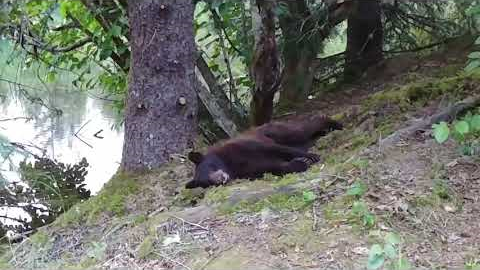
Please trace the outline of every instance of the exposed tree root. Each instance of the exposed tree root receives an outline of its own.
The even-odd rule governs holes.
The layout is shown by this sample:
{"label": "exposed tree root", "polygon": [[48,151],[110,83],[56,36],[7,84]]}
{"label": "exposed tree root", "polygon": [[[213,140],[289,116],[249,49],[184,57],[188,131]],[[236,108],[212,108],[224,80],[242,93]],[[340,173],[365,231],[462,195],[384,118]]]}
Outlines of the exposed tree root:
{"label": "exposed tree root", "polygon": [[450,106],[445,108],[444,110],[425,119],[417,121],[411,125],[405,128],[399,130],[380,141],[379,145],[391,145],[403,138],[412,136],[416,131],[428,129],[434,124],[443,121],[451,121],[455,119],[457,115],[467,110],[472,109],[480,105],[480,95],[476,95],[465,99]]}

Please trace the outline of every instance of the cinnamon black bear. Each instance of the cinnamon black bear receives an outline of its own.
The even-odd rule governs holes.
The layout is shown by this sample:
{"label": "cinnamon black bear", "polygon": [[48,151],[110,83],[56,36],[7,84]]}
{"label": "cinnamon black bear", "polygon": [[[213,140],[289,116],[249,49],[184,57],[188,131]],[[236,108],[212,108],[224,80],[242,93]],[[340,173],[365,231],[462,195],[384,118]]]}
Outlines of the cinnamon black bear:
{"label": "cinnamon black bear", "polygon": [[200,187],[205,188],[224,184],[234,179],[245,178],[251,179],[260,178],[265,172],[280,176],[290,173],[306,171],[310,165],[320,161],[320,156],[307,152],[318,137],[323,136],[333,130],[343,129],[342,124],[323,115],[308,116],[298,117],[288,121],[268,123],[245,132],[236,137],[209,148],[205,155],[198,152],[189,152],[188,157],[196,166],[193,180],[186,184],[186,189]]}

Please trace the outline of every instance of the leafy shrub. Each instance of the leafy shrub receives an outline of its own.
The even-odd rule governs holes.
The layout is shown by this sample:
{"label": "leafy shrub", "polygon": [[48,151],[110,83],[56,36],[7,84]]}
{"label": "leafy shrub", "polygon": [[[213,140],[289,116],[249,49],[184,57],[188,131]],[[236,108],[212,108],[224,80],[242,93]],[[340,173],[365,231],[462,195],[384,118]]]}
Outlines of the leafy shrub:
{"label": "leafy shrub", "polygon": [[478,136],[480,133],[480,114],[473,114],[470,112],[459,120],[455,121],[450,125],[445,122],[441,122],[432,126],[433,131],[433,135],[436,141],[441,144],[447,141],[450,137],[457,141],[457,142],[461,144],[460,151],[461,149],[462,154],[469,155],[474,155],[479,153],[480,145],[478,141]]}
{"label": "leafy shrub", "polygon": [[412,268],[410,263],[406,257],[402,256],[401,249],[402,240],[398,234],[390,232],[385,235],[383,245],[379,244],[375,244],[370,248],[367,266],[368,269],[378,269],[384,265],[386,266],[386,269],[403,270],[411,269]]}
{"label": "leafy shrub", "polygon": [[90,197],[90,191],[86,188],[84,183],[87,172],[88,163],[84,157],[79,163],[71,165],[62,163],[52,159],[36,156],[34,162],[26,162],[24,161],[19,164],[19,171],[22,182],[12,182],[0,189],[0,200],[5,207],[20,209],[32,218],[29,220],[12,217],[10,218],[19,225],[13,226],[1,225],[3,230],[11,230],[19,232],[28,231],[50,223],[54,221],[56,217],[70,208],[75,204]]}
{"label": "leafy shrub", "polygon": [[[467,66],[465,67],[465,71],[470,72],[479,68],[480,68],[480,51],[474,51],[467,57],[469,58]],[[476,20],[480,21],[480,4],[477,3],[477,4],[471,7],[467,10],[467,15],[472,16],[473,19]],[[480,45],[480,38],[479,36],[475,42],[475,45]]]}

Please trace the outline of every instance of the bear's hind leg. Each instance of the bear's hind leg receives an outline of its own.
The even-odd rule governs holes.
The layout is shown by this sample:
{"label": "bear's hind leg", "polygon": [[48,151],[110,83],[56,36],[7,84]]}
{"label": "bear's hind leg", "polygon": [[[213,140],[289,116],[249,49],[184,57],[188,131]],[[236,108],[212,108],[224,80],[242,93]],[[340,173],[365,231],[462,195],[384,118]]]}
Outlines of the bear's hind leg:
{"label": "bear's hind leg", "polygon": [[274,175],[278,176],[282,176],[291,173],[296,173],[305,172],[312,165],[318,162],[319,160],[315,161],[311,159],[302,157],[300,158],[294,158],[293,160],[279,164],[279,166],[275,168],[272,168],[271,173]]}

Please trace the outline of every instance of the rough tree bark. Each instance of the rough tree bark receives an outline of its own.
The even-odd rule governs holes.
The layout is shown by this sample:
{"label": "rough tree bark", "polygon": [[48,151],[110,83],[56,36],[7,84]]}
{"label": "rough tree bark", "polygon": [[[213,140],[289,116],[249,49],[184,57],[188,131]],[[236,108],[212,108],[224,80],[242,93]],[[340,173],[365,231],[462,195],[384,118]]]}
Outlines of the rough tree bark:
{"label": "rough tree bark", "polygon": [[131,65],[125,117],[125,136],[122,161],[122,169],[129,171],[133,171],[156,168],[168,161],[171,154],[178,153],[192,146],[196,131],[197,97],[195,91],[195,48],[193,24],[193,16],[194,6],[192,0],[129,0],[128,9],[130,25],[131,56]]}
{"label": "rough tree bark", "polygon": [[351,81],[360,77],[366,69],[374,65],[383,59],[383,30],[380,1],[378,0],[361,1],[357,0],[351,13],[348,19],[346,57],[345,62],[344,77],[346,81]]}
{"label": "rough tree bark", "polygon": [[280,74],[280,66],[277,46],[275,34],[275,12],[274,14],[275,1],[269,0],[256,0],[256,4],[252,6],[252,16],[255,39],[254,48],[254,52],[251,70],[251,76],[255,86],[252,93],[251,110],[251,121],[253,125],[261,125],[270,121],[273,113],[273,103],[274,95],[279,86]]}
{"label": "rough tree bark", "polygon": [[[353,0],[329,0],[325,2],[328,9],[328,20],[319,30],[318,26],[319,22],[313,20],[305,0],[292,1],[286,0],[281,0],[288,6],[289,14],[280,17],[280,27],[285,40],[283,48],[284,54],[284,67],[283,76],[280,88],[281,90],[279,104],[281,108],[287,108],[301,100],[306,99],[308,94],[312,87],[314,76],[314,68],[317,55],[322,47],[321,45],[328,36],[333,28],[347,18],[353,7]],[[311,38],[304,38],[309,35]],[[314,32],[313,36],[310,34]]]}
{"label": "rough tree bark", "polygon": [[[220,138],[225,134],[231,134],[231,130],[226,130],[223,128],[229,126],[232,120],[234,125],[232,127],[238,130],[246,127],[248,121],[245,108],[237,102],[233,107],[226,94],[224,89],[218,84],[214,75],[201,55],[198,55],[196,63],[202,77],[203,77],[215,99],[200,99],[200,92],[199,95],[200,103],[199,112],[202,110],[208,113],[199,113],[199,121],[205,125],[207,123],[213,123],[216,125],[220,122],[228,124],[217,126],[221,129],[214,128],[216,135]],[[117,6],[117,1],[89,0],[81,0],[85,7],[94,14],[96,19],[107,32],[111,27],[122,15],[122,9],[127,9],[128,5],[127,0],[119,0]],[[128,72],[129,67],[130,51],[127,50],[121,54],[112,53],[111,58],[123,71]],[[221,115],[227,118],[217,119],[218,114],[208,109],[216,106],[221,111]],[[123,42],[118,38],[114,38],[114,42],[118,45]],[[89,33],[90,38],[94,35]],[[197,90],[202,89],[198,86]],[[124,37],[128,40],[130,37]]]}

